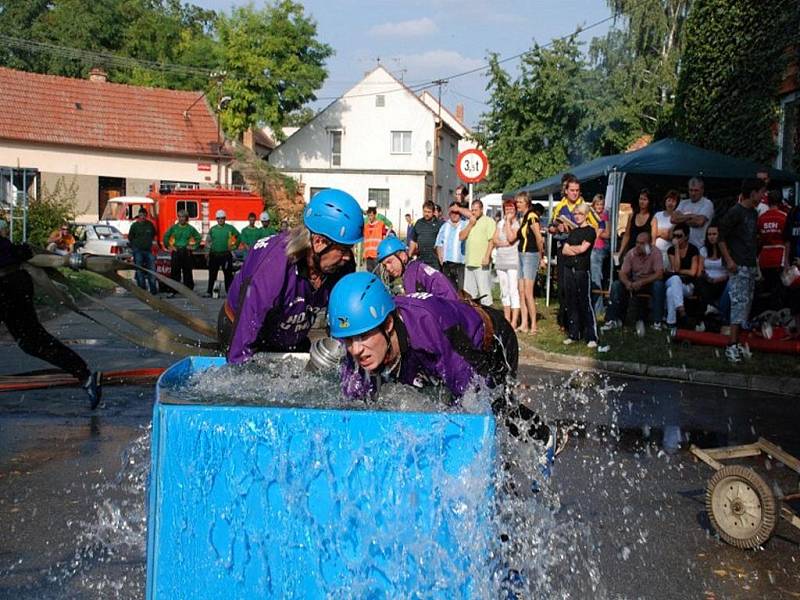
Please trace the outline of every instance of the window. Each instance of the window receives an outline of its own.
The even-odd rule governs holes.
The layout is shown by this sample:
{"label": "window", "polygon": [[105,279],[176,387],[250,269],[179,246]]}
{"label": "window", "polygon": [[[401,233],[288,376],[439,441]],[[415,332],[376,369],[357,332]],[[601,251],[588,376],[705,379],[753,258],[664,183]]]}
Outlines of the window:
{"label": "window", "polygon": [[391,154],[411,154],[411,131],[391,131]]}
{"label": "window", "polygon": [[455,165],[456,155],[456,148],[454,143],[450,143],[450,165],[453,166]]}
{"label": "window", "polygon": [[444,144],[443,138],[442,136],[438,136],[438,156],[439,160],[443,160],[444,154],[443,146]]}
{"label": "window", "polygon": [[334,130],[330,132],[331,138],[331,166],[341,166],[342,138],[342,130]]}
{"label": "window", "polygon": [[329,188],[325,187],[311,187],[309,191],[309,200],[311,199],[318,193]]}
{"label": "window", "polygon": [[38,197],[40,179],[38,170],[36,169],[5,167],[0,167],[0,205],[6,205],[6,207],[19,206],[25,205],[28,199]]}
{"label": "window", "polygon": [[384,107],[385,105],[385,96],[383,95],[376,95],[375,102],[375,106],[378,107]]}
{"label": "window", "polygon": [[198,209],[198,205],[196,201],[176,201],[176,208],[178,212],[183,210],[187,211],[189,219],[197,219],[199,214]]}
{"label": "window", "polygon": [[388,209],[390,206],[390,189],[380,189],[370,188],[368,191],[368,198],[369,202],[375,201],[377,209]]}

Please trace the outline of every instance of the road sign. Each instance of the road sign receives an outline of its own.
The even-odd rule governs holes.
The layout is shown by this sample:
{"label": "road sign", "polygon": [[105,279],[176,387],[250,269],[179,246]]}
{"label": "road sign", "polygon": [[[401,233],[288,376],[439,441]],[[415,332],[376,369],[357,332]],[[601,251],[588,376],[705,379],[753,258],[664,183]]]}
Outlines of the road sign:
{"label": "road sign", "polygon": [[484,179],[488,170],[489,163],[486,154],[480,150],[476,149],[469,149],[459,153],[456,163],[457,174],[461,180],[467,183],[477,183]]}

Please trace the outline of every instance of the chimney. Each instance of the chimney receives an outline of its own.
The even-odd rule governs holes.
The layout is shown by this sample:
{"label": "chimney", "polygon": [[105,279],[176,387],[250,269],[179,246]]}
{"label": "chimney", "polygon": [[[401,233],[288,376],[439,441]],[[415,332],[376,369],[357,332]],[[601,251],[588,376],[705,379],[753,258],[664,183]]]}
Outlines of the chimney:
{"label": "chimney", "polygon": [[464,122],[464,106],[462,103],[458,103],[456,106],[455,116],[459,123],[463,124]]}
{"label": "chimney", "polygon": [[90,70],[89,75],[89,80],[99,82],[107,82],[107,72],[103,69],[99,67],[95,67]]}

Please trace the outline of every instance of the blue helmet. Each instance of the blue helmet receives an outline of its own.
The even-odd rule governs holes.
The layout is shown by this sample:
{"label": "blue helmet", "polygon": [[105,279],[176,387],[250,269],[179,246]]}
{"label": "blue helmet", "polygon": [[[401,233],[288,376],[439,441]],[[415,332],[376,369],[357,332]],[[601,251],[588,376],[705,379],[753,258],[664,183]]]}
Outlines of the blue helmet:
{"label": "blue helmet", "polygon": [[407,251],[406,245],[394,235],[390,235],[381,241],[377,248],[377,259],[379,262],[401,251]]}
{"label": "blue helmet", "polygon": [[357,201],[349,194],[340,190],[330,188],[319,192],[311,199],[304,212],[303,216],[304,224],[311,232],[322,235],[335,242],[345,245],[351,246],[363,240],[363,231],[364,221],[362,211]]}
{"label": "blue helmet", "polygon": [[331,336],[335,338],[343,338],[355,336],[369,331],[382,324],[390,313],[395,309],[395,303],[389,291],[378,277],[369,272],[357,272],[346,275],[339,280],[331,292],[327,314]]}

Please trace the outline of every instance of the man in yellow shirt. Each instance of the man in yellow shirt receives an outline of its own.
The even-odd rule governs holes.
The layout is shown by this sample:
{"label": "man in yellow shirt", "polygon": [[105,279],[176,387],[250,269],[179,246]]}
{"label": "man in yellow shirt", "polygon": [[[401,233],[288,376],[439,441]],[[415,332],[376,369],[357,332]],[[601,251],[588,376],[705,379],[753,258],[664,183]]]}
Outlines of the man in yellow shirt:
{"label": "man in yellow shirt", "polygon": [[491,290],[490,265],[493,246],[493,240],[496,224],[493,219],[485,215],[483,205],[479,199],[472,202],[468,225],[459,233],[459,239],[466,240],[464,291],[474,298],[479,300],[485,306],[491,306],[493,301]]}

